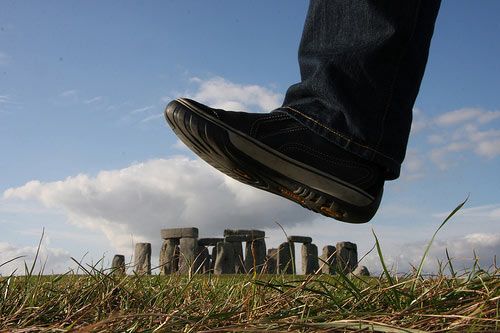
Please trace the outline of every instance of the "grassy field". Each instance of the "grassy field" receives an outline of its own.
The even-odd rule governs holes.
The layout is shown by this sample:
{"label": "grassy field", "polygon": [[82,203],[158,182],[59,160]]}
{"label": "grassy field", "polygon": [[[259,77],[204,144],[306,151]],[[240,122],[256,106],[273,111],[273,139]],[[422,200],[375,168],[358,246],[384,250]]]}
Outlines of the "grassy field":
{"label": "grassy field", "polygon": [[500,330],[499,309],[500,298],[498,270],[488,273],[481,270],[473,270],[462,275],[453,277],[441,275],[424,279],[410,276],[389,279],[385,277],[359,278],[340,275],[292,276],[259,276],[245,275],[223,276],[119,276],[92,269],[87,275],[36,276],[4,277],[0,282],[0,332],[195,332],[202,331],[209,332],[312,331],[337,332],[349,331],[404,332],[437,331],[492,332]]}
{"label": "grassy field", "polygon": [[84,274],[69,274],[49,276],[33,274],[33,267],[27,267],[25,276],[0,277],[0,332],[243,332],[290,332],[430,332],[500,332],[500,270],[495,266],[484,270],[475,265],[466,271],[456,272],[450,260],[442,265],[437,276],[422,276],[423,262],[437,232],[461,206],[459,206],[440,226],[426,248],[419,266],[405,276],[394,275],[387,270],[379,243],[375,238],[383,273],[376,277],[362,278],[340,274],[334,275],[245,275],[217,276],[211,275],[125,276],[93,267],[79,266]]}

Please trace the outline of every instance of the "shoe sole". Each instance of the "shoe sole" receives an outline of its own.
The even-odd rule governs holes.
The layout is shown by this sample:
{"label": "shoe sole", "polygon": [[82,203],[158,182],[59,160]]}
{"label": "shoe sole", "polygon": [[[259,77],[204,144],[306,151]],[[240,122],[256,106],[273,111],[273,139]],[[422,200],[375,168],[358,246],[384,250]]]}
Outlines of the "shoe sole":
{"label": "shoe sole", "polygon": [[251,137],[230,127],[213,116],[184,99],[178,99],[168,104],[165,110],[165,117],[171,128],[182,141],[201,158],[214,167],[229,176],[241,182],[272,193],[293,201],[308,209],[337,220],[352,223],[364,223],[369,221],[377,210],[383,193],[374,197],[362,190],[328,174],[293,159],[265,145]]}

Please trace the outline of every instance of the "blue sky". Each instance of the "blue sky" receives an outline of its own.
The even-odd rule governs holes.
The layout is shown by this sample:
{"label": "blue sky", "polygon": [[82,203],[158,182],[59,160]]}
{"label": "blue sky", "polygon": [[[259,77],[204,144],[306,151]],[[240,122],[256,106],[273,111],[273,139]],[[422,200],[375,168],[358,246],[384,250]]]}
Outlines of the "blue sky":
{"label": "blue sky", "polygon": [[[187,95],[217,106],[232,106],[258,112],[279,105],[288,86],[299,80],[297,50],[308,1],[177,1],[123,2],[3,1],[0,16],[0,237],[0,263],[18,254],[30,256],[44,226],[46,230],[44,246],[50,269],[63,270],[72,265],[68,256],[87,258],[91,262],[120,251],[131,256],[131,244],[137,240],[151,241],[158,249],[160,228],[188,224],[200,226],[202,233],[208,235],[225,227],[254,226],[268,230],[268,246],[277,245],[283,238],[273,221],[279,221],[292,233],[308,233],[321,246],[343,240],[357,241],[361,252],[368,250],[373,243],[371,228],[375,230],[397,269],[407,269],[446,212],[450,211],[470,193],[467,209],[443,230],[434,249],[435,258],[441,257],[445,248],[451,249],[458,260],[466,261],[476,248],[486,266],[500,250],[500,98],[498,94],[500,83],[500,44],[499,1],[482,1],[481,6],[467,1],[444,1],[438,19],[427,69],[414,112],[414,124],[401,179],[388,183],[380,212],[371,223],[361,226],[342,224],[304,211],[285,201],[244,187],[213,171],[183,147],[165,124],[161,114],[169,99]],[[368,256],[366,265],[376,268],[376,260]],[[3,273],[15,266],[3,266]],[[228,212],[227,205],[237,208]]]}

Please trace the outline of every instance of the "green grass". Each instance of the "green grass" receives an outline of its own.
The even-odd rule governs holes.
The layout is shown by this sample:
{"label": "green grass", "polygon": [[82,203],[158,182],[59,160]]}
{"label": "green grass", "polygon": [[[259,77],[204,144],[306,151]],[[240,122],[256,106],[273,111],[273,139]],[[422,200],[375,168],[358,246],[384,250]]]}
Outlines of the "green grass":
{"label": "green grass", "polygon": [[286,332],[290,331],[311,332],[355,332],[364,331],[387,332],[426,332],[430,331],[487,332],[500,331],[500,271],[496,266],[483,271],[476,264],[470,270],[459,272],[455,271],[450,260],[441,266],[440,272],[434,276],[422,276],[422,265],[429,249],[426,249],[418,268],[404,276],[392,275],[385,266],[380,243],[376,240],[376,246],[384,271],[380,277],[361,278],[343,275],[312,275],[308,276],[264,275],[123,276],[94,267],[85,267],[85,274],[79,275],[71,273],[51,276],[35,275],[32,267],[26,267],[26,276],[0,277],[0,332],[200,332]]}
{"label": "green grass", "polygon": [[500,329],[499,312],[500,299],[498,270],[488,273],[480,270],[453,278],[442,275],[418,280],[411,276],[395,278],[392,283],[383,277],[365,278],[320,275],[316,276],[259,276],[255,278],[250,275],[218,276],[130,276],[119,276],[92,269],[89,275],[25,276],[3,278],[0,283],[1,296],[0,307],[0,330],[25,332],[82,330],[100,332],[104,331],[129,332],[155,331],[166,332],[225,330],[246,331],[285,331],[289,330],[308,331],[356,331],[363,327],[369,331],[396,332],[410,332],[438,330],[479,331],[494,331]]}

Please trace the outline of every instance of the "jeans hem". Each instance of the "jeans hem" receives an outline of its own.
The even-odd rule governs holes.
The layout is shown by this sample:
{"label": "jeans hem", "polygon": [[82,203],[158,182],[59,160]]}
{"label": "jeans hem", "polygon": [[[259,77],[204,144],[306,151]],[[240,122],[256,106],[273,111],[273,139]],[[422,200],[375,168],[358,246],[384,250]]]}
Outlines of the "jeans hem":
{"label": "jeans hem", "polygon": [[358,142],[347,135],[325,125],[293,107],[287,105],[282,107],[280,110],[285,112],[293,118],[314,132],[346,150],[358,156],[374,163],[380,166],[384,169],[384,175],[386,180],[393,180],[398,178],[400,174],[401,163],[377,150],[365,144]]}

